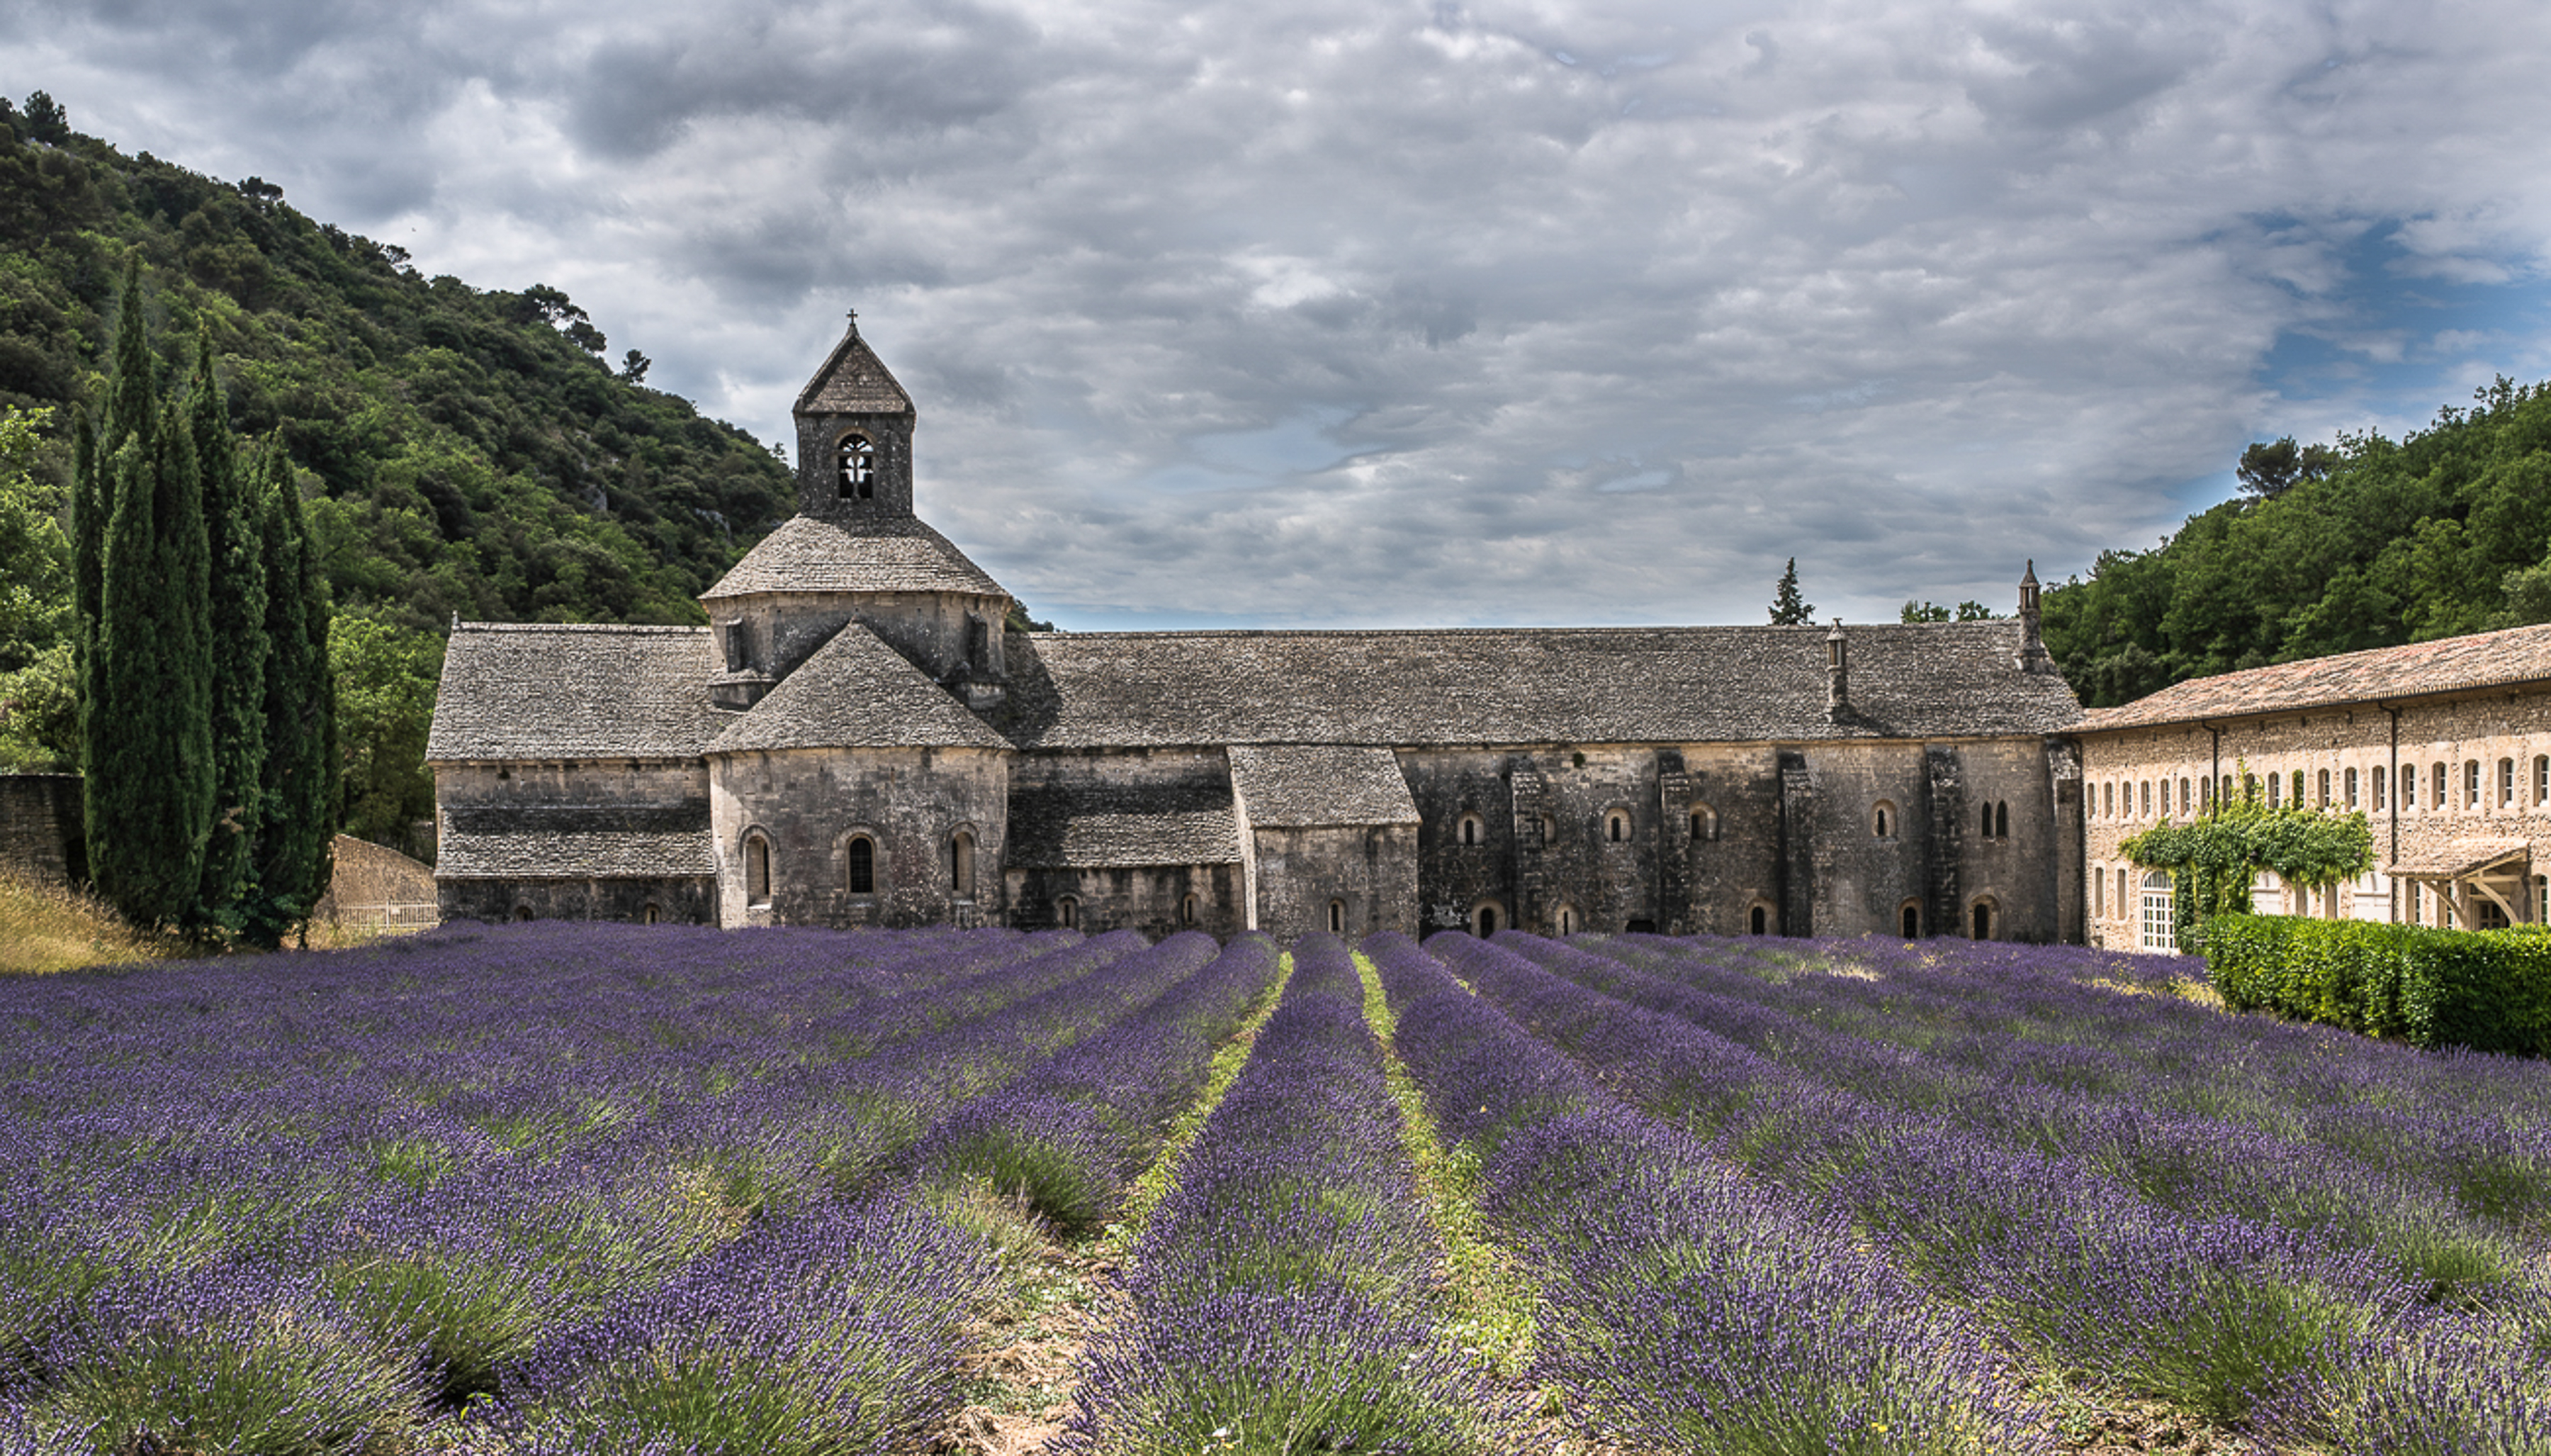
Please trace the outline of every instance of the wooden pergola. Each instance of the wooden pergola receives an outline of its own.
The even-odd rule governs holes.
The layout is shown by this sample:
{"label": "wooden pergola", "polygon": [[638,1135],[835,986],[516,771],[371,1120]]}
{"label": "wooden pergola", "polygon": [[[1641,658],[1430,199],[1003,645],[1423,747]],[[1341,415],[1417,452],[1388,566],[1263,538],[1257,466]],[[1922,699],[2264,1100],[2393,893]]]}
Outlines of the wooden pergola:
{"label": "wooden pergola", "polygon": [[2464,929],[2479,928],[2482,904],[2496,904],[2507,924],[2523,924],[2533,919],[2530,890],[2530,844],[2521,840],[2462,841],[2443,844],[2405,856],[2386,870],[2394,880],[2431,886],[2454,925]]}

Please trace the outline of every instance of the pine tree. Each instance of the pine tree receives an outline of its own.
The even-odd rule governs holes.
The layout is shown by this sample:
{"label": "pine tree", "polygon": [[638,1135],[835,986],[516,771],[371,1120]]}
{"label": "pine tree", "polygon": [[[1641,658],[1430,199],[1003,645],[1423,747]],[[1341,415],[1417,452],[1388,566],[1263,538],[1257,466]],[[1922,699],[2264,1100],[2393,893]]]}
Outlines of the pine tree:
{"label": "pine tree", "polygon": [[240,931],[254,863],[254,839],[259,826],[267,706],[265,683],[268,656],[263,501],[242,471],[222,390],[216,377],[209,328],[199,329],[197,369],[186,407],[200,474],[209,559],[209,645],[211,656],[211,720],[215,773],[215,809],[205,853],[196,917],[201,927]]}
{"label": "pine tree", "polygon": [[85,815],[90,872],[98,890],[132,922],[149,927],[181,923],[196,904],[214,796],[207,544],[194,444],[186,419],[172,406],[154,408],[138,266],[129,267],[106,422],[91,450],[90,500],[106,505],[98,608],[87,671],[90,692],[83,709]]}
{"label": "pine tree", "polygon": [[1772,625],[1794,626],[1812,624],[1815,608],[1802,599],[1799,587],[1795,560],[1790,558],[1777,585],[1775,599],[1769,612]]}
{"label": "pine tree", "polygon": [[265,754],[254,896],[245,928],[250,940],[272,947],[305,922],[331,880],[333,835],[339,808],[340,762],[335,733],[335,680],[328,649],[330,609],[324,576],[310,551],[293,470],[279,443],[270,443],[259,464],[257,488],[262,514],[261,549],[267,592],[264,630],[270,654],[265,676],[264,721]]}

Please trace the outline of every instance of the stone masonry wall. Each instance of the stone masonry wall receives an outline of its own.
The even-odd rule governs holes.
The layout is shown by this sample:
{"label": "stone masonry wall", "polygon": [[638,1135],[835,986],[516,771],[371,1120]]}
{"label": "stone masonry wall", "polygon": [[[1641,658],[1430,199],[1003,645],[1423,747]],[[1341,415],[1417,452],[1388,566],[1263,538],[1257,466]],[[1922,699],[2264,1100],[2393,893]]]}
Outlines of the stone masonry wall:
{"label": "stone masonry wall", "polygon": [[1331,930],[1332,903],[1342,907],[1344,933],[1354,939],[1384,929],[1413,934],[1418,931],[1418,827],[1400,825],[1264,828],[1253,830],[1258,869],[1258,927],[1286,942],[1306,932]]}
{"label": "stone masonry wall", "polygon": [[86,869],[81,780],[77,775],[0,775],[0,871],[48,885],[65,885],[85,878]]}
{"label": "stone masonry wall", "polygon": [[[720,923],[730,926],[776,924],[906,927],[939,924],[1004,923],[1001,865],[1006,839],[1007,770],[1004,753],[972,749],[829,749],[724,754],[711,759],[711,825],[720,873]],[[757,833],[771,847],[769,898],[757,903],[747,892],[745,845]],[[850,843],[862,835],[873,843],[871,892],[849,890]],[[971,834],[974,852],[971,885],[964,891],[955,884],[950,845],[960,831]]]}

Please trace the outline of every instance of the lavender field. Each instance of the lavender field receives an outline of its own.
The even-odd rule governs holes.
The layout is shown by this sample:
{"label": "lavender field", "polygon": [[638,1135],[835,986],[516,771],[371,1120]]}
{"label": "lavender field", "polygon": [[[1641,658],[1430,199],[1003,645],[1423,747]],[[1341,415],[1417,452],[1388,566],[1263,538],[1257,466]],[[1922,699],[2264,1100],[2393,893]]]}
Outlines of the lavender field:
{"label": "lavender field", "polygon": [[[1751,1456],[1953,1456],[2135,1447],[2326,1453],[2551,1454],[2551,1068],[2408,1049],[2213,1009],[2182,994],[2186,963],[1989,943],[1528,937],[1147,943],[1128,933],[718,931],[540,923],[447,930],[362,951],[0,981],[0,1453],[894,1453],[1723,1452]],[[1005,1377],[1064,1268],[1093,1272],[1076,1317],[1040,1347],[1057,1381]]]}

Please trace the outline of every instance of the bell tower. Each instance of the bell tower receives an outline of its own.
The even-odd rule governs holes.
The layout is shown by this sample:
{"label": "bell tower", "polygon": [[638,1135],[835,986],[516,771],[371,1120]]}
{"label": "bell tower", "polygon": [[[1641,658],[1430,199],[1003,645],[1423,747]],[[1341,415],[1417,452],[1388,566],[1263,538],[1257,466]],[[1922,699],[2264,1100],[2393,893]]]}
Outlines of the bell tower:
{"label": "bell tower", "polygon": [[910,397],[860,335],[853,312],[844,336],[794,404],[801,515],[856,528],[870,522],[913,517],[912,440],[916,413]]}

